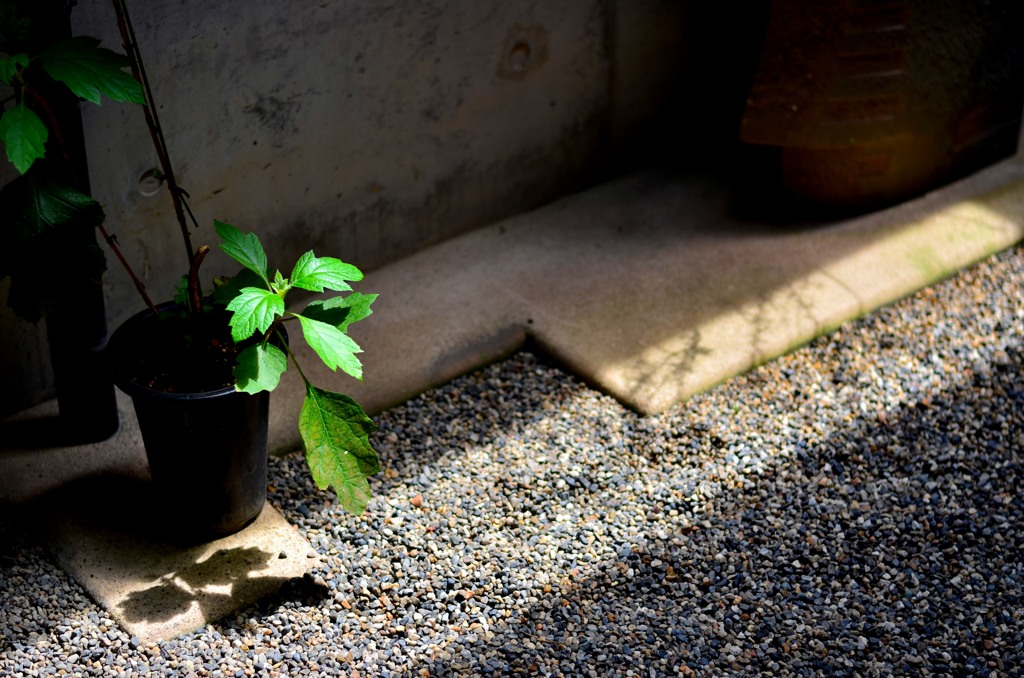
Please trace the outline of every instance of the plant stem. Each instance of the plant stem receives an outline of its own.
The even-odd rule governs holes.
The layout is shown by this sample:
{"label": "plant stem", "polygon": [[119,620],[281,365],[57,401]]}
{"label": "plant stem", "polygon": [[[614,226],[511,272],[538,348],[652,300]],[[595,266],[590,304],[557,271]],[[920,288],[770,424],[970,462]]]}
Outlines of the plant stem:
{"label": "plant stem", "polygon": [[135,273],[121,252],[117,243],[116,237],[108,233],[102,223],[98,227],[101,234],[133,282],[137,290],[142,297],[147,306],[154,314],[158,313],[155,305],[146,291],[145,286]]}
{"label": "plant stem", "polygon": [[284,341],[284,338],[279,335],[287,353],[293,364],[308,388],[310,386],[310,382],[304,373],[296,357],[292,351],[287,341]]}
{"label": "plant stem", "polygon": [[133,74],[143,87],[147,104],[143,107],[147,124],[166,180],[185,248],[190,268],[195,256],[180,194],[171,163],[164,135],[158,117],[151,90],[128,11],[126,0],[112,0],[117,17],[118,24],[126,53],[130,61]]}
{"label": "plant stem", "polygon": [[209,246],[203,245],[198,248],[191,263],[188,274],[188,296],[192,313],[197,315],[202,313],[201,291],[199,281],[198,272],[201,264],[210,250]]}

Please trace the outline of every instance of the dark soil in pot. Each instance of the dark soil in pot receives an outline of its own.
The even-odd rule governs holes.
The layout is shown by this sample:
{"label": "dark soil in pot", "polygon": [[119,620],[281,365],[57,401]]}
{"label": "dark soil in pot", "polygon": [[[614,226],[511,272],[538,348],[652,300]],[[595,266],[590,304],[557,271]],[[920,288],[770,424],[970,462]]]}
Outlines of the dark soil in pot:
{"label": "dark soil in pot", "polygon": [[179,306],[163,305],[159,316],[154,317],[148,312],[142,314],[138,322],[140,329],[132,338],[134,344],[118,367],[131,382],[152,390],[168,393],[205,393],[234,387],[232,371],[238,351],[231,337],[228,313],[220,310],[209,311],[196,318],[184,314]]}
{"label": "dark soil in pot", "polygon": [[269,393],[251,395],[234,391],[232,371],[238,349],[231,338],[225,311],[210,311],[197,320],[184,315],[176,305],[163,304],[158,317],[148,310],[129,319],[112,336],[107,350],[115,384],[133,398],[160,510],[155,519],[166,522],[175,539],[189,541],[218,537],[237,532],[257,518],[265,502],[267,482],[267,434]]}

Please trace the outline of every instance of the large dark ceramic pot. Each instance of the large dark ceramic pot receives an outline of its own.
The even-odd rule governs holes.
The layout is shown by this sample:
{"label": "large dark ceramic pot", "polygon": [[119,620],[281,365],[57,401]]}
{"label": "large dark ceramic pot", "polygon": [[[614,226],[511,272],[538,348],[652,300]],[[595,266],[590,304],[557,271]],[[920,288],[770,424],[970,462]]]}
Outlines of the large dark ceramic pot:
{"label": "large dark ceramic pot", "polygon": [[175,522],[175,532],[189,539],[215,538],[237,532],[258,518],[266,500],[269,393],[252,395],[235,391],[230,370],[234,363],[234,350],[224,312],[211,312],[197,325],[186,320],[180,306],[165,304],[158,307],[159,316],[147,310],[132,317],[114,332],[106,349],[115,385],[133,399],[155,489],[158,517]]}

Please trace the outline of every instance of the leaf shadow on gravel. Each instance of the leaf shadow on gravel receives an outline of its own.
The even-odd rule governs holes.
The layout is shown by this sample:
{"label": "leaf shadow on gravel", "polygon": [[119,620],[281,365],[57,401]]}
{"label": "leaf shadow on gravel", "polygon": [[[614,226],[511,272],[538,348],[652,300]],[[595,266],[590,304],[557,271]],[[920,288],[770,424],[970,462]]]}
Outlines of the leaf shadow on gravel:
{"label": "leaf shadow on gravel", "polygon": [[[658,517],[614,558],[553,576],[551,585],[529,591],[536,600],[495,625],[468,642],[462,657],[421,661],[430,676],[539,674],[546,675],[661,675],[748,674],[853,675],[1011,673],[1024,664],[1024,502],[1020,491],[1024,442],[1024,351],[1018,346],[1008,351],[1009,361],[987,366],[948,389],[888,415],[855,419],[819,443],[796,442],[793,455],[774,459],[766,468],[675,521]],[[553,505],[584,501],[579,490],[571,488],[551,496]],[[643,511],[659,512],[657,497]]]}
{"label": "leaf shadow on gravel", "polygon": [[[280,598],[296,591],[289,578],[272,574],[279,555],[256,546],[232,545],[210,552],[207,541],[182,537],[177,507],[164,504],[148,479],[108,472],[86,476],[51,491],[25,505],[10,506],[0,514],[0,528],[5,523],[23,539],[12,544],[10,557],[0,548],[0,567],[9,559],[13,561],[29,541],[38,541],[80,586],[91,595],[112,604],[109,614],[139,629],[156,628],[198,608],[208,619],[218,619],[235,610],[235,599],[257,600],[266,592],[274,592]],[[5,576],[0,568],[0,584]]]}
{"label": "leaf shadow on gravel", "polygon": [[234,609],[233,598],[255,599],[264,591],[274,591],[293,578],[268,576],[259,573],[269,567],[269,562],[276,556],[257,547],[235,547],[216,551],[205,559],[162,574],[151,586],[131,592],[118,603],[118,611],[128,623],[159,623],[166,622],[190,611],[193,606],[198,606],[206,619],[218,619]]}

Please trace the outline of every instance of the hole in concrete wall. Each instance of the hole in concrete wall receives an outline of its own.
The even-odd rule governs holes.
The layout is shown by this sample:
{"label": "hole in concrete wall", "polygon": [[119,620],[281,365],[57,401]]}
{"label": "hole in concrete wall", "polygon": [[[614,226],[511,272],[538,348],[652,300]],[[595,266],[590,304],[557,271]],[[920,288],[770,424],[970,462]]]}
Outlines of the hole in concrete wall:
{"label": "hole in concrete wall", "polygon": [[509,56],[509,67],[514,71],[523,71],[528,67],[531,53],[529,44],[525,42],[517,42],[511,48]]}
{"label": "hole in concrete wall", "polygon": [[498,77],[505,79],[518,80],[540,67],[547,59],[548,54],[547,43],[548,37],[547,30],[539,24],[515,24],[509,32],[504,42],[497,71]]}

